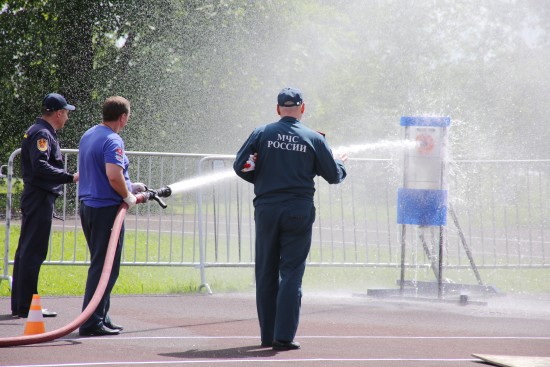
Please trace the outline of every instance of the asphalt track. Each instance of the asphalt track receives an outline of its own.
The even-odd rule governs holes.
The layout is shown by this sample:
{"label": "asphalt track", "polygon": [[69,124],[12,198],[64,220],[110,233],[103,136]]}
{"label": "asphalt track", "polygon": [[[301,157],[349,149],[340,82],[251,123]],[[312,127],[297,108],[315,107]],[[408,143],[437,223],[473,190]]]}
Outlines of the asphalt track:
{"label": "asphalt track", "polygon": [[[263,367],[282,366],[371,366],[394,367],[441,366],[448,367],[488,365],[471,354],[486,355],[528,356],[544,363],[550,358],[550,296],[507,296],[484,299],[482,304],[473,303],[466,305],[455,303],[430,302],[398,298],[382,299],[342,293],[328,295],[304,294],[301,321],[296,340],[302,344],[302,350],[279,352],[260,347],[254,297],[251,293],[219,294],[210,295],[138,296],[113,296],[111,300],[111,315],[114,321],[126,327],[119,336],[83,338],[74,332],[61,339],[41,344],[0,349],[0,366],[259,366]],[[47,332],[65,325],[78,316],[82,299],[78,297],[41,297],[42,306],[58,312],[59,317],[45,319]],[[0,299],[0,337],[17,336],[23,334],[25,319],[13,319],[9,313],[9,298],[4,297]]]}

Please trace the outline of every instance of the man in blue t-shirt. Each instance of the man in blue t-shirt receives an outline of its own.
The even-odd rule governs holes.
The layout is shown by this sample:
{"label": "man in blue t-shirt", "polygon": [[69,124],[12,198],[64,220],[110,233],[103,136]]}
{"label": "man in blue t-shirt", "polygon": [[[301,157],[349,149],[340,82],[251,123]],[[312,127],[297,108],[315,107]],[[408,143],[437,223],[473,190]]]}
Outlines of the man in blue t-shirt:
{"label": "man in blue t-shirt", "polygon": [[[127,125],[130,114],[130,102],[125,98],[118,96],[108,97],[103,106],[103,122],[87,130],[80,140],[79,149],[79,171],[80,175],[78,193],[80,204],[80,214],[83,231],[90,251],[91,261],[87,279],[83,305],[83,311],[90,302],[97,288],[104,264],[112,227],[120,205],[124,201],[130,208],[136,205],[135,193],[145,191],[145,186],[141,183],[131,183],[128,173],[129,161],[125,153],[123,139],[117,134]],[[124,233],[124,224],[121,231],[109,281],[102,299],[94,312],[80,328],[78,333],[82,336],[116,335],[124,328],[112,322],[108,314],[110,303],[110,294],[116,282],[119,272]]]}
{"label": "man in blue t-shirt", "polygon": [[315,219],[314,194],[314,179],[318,174],[331,184],[341,183],[346,176],[345,162],[348,156],[342,153],[335,159],[323,134],[312,130],[299,122],[305,110],[301,91],[294,88],[284,88],[278,95],[277,113],[282,117],[279,121],[256,128],[238,152],[233,167],[238,176],[254,184],[255,227],[256,231],[255,257],[256,295],[257,309],[261,332],[261,343],[263,347],[271,347],[276,350],[300,349],[300,344],[294,341],[298,325],[302,292],[301,287],[306,259],[310,249],[312,236],[312,226]]}

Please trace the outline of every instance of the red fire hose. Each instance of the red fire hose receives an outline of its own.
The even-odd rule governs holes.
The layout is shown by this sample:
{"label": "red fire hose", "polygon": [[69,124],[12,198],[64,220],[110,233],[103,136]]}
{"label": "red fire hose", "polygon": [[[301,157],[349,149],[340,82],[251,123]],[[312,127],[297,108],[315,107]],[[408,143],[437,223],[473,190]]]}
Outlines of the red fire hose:
{"label": "red fire hose", "polygon": [[[35,344],[51,341],[62,337],[70,333],[80,327],[91,315],[94,312],[103,296],[109,280],[117,247],[119,236],[126,213],[128,209],[128,205],[124,201],[119,208],[113,225],[104,264],[98,285],[94,294],[88,305],[79,316],[70,323],[62,328],[41,334],[20,336],[8,338],[0,338],[0,347],[4,347]],[[142,203],[148,200],[147,195],[141,194],[136,194],[137,203]]]}

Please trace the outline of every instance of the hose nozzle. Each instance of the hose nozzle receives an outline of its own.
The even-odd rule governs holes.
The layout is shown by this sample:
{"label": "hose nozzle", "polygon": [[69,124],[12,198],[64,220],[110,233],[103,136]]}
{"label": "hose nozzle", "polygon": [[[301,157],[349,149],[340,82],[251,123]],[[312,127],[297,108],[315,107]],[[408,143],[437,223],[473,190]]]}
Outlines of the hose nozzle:
{"label": "hose nozzle", "polygon": [[150,189],[146,187],[146,191],[136,195],[137,203],[144,203],[151,199],[154,200],[164,209],[168,206],[161,198],[169,197],[172,193],[172,190],[167,186],[158,189]]}
{"label": "hose nozzle", "polygon": [[172,192],[171,188],[168,186],[166,186],[156,190],[150,190],[156,192],[156,196],[160,197],[158,198],[163,198],[171,196]]}

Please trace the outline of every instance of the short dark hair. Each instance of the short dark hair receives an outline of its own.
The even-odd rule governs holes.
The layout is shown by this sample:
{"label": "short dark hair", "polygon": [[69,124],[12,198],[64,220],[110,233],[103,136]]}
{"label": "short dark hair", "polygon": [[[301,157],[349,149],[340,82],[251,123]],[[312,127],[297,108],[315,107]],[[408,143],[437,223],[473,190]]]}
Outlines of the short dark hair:
{"label": "short dark hair", "polygon": [[113,96],[106,99],[103,105],[102,113],[103,121],[116,121],[123,114],[130,114],[130,102],[126,98],[119,96]]}

